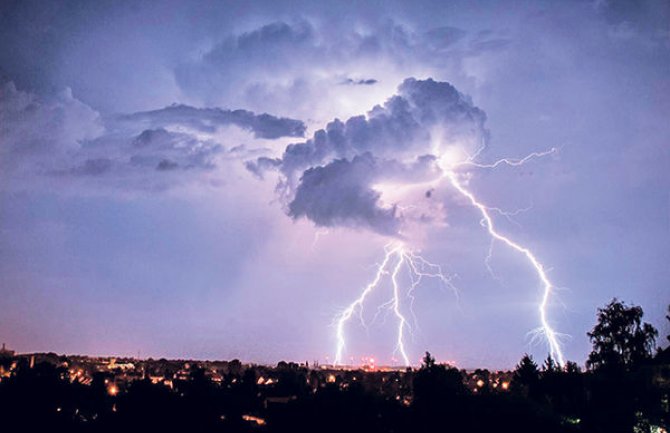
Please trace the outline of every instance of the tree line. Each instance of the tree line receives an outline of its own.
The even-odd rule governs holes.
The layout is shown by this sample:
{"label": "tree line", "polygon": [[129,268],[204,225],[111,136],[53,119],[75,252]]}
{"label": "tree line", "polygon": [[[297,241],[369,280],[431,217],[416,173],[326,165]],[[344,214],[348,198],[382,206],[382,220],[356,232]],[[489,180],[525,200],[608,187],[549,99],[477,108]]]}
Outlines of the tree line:
{"label": "tree line", "polygon": [[[524,355],[514,370],[508,390],[495,389],[487,370],[477,370],[478,387],[476,392],[466,386],[464,372],[450,365],[440,364],[427,352],[420,368],[381,376],[373,372],[351,372],[346,382],[324,377],[320,370],[282,362],[272,371],[278,381],[262,388],[260,367],[232,368],[221,383],[213,383],[202,368],[194,368],[188,380],[176,381],[174,389],[146,380],[135,380],[122,392],[110,394],[107,375],[97,373],[89,385],[73,380],[57,365],[42,363],[32,366],[23,360],[0,383],[0,424],[21,426],[25,431],[51,430],[77,432],[152,431],[223,432],[334,432],[355,431],[378,432],[527,432],[660,433],[670,428],[670,348],[657,349],[658,330],[643,321],[643,310],[615,299],[598,311],[596,325],[588,334],[593,346],[584,369],[572,361],[560,367],[550,356],[538,364],[530,355]],[[17,360],[5,359],[0,361],[6,365]],[[406,390],[410,399],[399,398]]]}

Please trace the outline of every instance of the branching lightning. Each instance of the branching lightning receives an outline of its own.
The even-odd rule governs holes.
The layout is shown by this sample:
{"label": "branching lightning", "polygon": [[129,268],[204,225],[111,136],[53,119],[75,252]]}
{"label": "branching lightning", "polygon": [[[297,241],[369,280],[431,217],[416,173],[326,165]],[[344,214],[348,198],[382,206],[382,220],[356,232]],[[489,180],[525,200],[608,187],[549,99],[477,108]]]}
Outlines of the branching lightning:
{"label": "branching lightning", "polygon": [[398,320],[398,326],[396,346],[394,353],[399,352],[403,358],[405,366],[410,364],[405,348],[404,341],[404,331],[407,326],[407,321],[400,310],[400,300],[397,276],[400,271],[405,260],[405,255],[401,253],[396,265],[391,276],[393,291],[393,310]]}
{"label": "branching lightning", "polygon": [[443,284],[456,292],[456,287],[452,284],[451,277],[445,275],[439,265],[433,264],[414,251],[409,250],[400,242],[394,242],[386,245],[384,259],[377,267],[374,279],[364,288],[359,297],[336,317],[335,322],[337,343],[334,364],[341,365],[346,344],[345,333],[345,325],[354,314],[358,315],[363,326],[367,327],[363,315],[363,309],[365,300],[375,289],[381,285],[385,275],[390,275],[391,299],[380,306],[372,321],[374,322],[379,313],[384,309],[392,311],[397,320],[397,333],[394,354],[399,353],[405,366],[411,365],[405,344],[405,334],[412,331],[412,327],[402,311],[401,281],[399,279],[401,272],[406,271],[410,282],[409,287],[404,292],[406,297],[410,299],[409,310],[415,319],[413,308],[414,291],[424,278],[432,278],[437,279]]}
{"label": "branching lightning", "polygon": [[474,157],[471,157],[455,165],[455,167],[464,166],[470,166],[478,168],[496,168],[501,165],[520,166],[533,159],[550,155],[556,153],[559,149],[554,148],[543,152],[534,152],[529,154],[523,158],[518,159],[504,158],[497,160],[489,164],[478,163],[474,161],[474,158],[479,155],[482,149],[476,153]]}
{"label": "branching lightning", "polygon": [[450,184],[469,201],[471,205],[478,209],[482,216],[482,224],[488,232],[492,240],[486,262],[487,268],[491,271],[489,263],[492,253],[493,241],[498,240],[525,256],[534,269],[543,286],[542,296],[538,307],[541,325],[538,333],[544,336],[548,344],[550,357],[562,366],[566,363],[560,344],[560,334],[555,331],[548,322],[547,311],[549,300],[554,289],[554,285],[550,281],[542,264],[530,249],[519,244],[508,237],[501,234],[497,231],[489,211],[495,211],[508,218],[514,214],[502,212],[498,208],[486,206],[476,198],[474,194],[463,186],[455,169],[464,166],[492,169],[502,165],[506,165],[515,167],[520,166],[535,158],[539,158],[557,153],[558,149],[553,148],[547,151],[531,153],[520,159],[503,158],[488,164],[474,162],[474,158],[478,156],[480,152],[464,161],[453,165],[454,169],[447,168],[443,172],[443,177],[449,180]]}
{"label": "branching lightning", "polygon": [[[392,292],[391,299],[378,307],[373,322],[381,311],[385,310],[393,312],[397,320],[397,334],[394,354],[399,353],[405,365],[410,365],[405,342],[405,333],[413,331],[402,311],[399,276],[400,272],[404,269],[408,272],[410,284],[405,293],[410,302],[408,308],[417,324],[413,309],[414,293],[424,278],[436,278],[456,292],[450,278],[445,276],[440,266],[431,263],[418,254],[408,249],[400,241],[386,246],[384,260],[378,265],[375,279],[363,289],[361,295],[336,317],[336,336],[337,340],[335,364],[342,364],[342,357],[346,345],[345,326],[354,313],[358,314],[362,324],[366,326],[362,313],[365,300],[372,291],[383,283],[384,276],[389,275]],[[509,219],[513,216],[529,209],[523,209],[513,212],[506,212],[499,208],[485,205],[466,187],[461,173],[465,167],[485,169],[494,169],[502,165],[515,167],[523,165],[532,159],[546,156],[555,153],[555,148],[545,152],[534,152],[521,159],[504,158],[491,163],[479,163],[474,161],[480,152],[458,163],[442,164],[442,177],[481,214],[481,225],[486,229],[491,241],[485,264],[490,273],[495,277],[490,266],[490,261],[494,242],[501,242],[524,256],[531,265],[542,284],[542,296],[538,306],[541,325],[538,333],[544,336],[548,344],[550,356],[560,365],[564,365],[565,361],[560,344],[560,335],[551,327],[547,315],[548,306],[554,287],[547,274],[543,265],[531,250],[499,232],[491,215],[495,212]]]}
{"label": "branching lightning", "polygon": [[452,171],[448,171],[444,174],[449,180],[453,187],[463,195],[473,206],[479,210],[482,216],[482,221],[490,236],[494,239],[502,242],[517,251],[523,254],[528,260],[535,270],[543,285],[543,295],[538,309],[539,309],[542,331],[548,342],[551,357],[560,365],[564,365],[564,357],[560,345],[558,335],[550,325],[547,319],[547,308],[550,296],[553,290],[553,286],[546,273],[543,266],[532,252],[528,248],[524,247],[496,231],[493,221],[486,206],[477,200],[474,195],[461,184],[458,179],[457,174]]}

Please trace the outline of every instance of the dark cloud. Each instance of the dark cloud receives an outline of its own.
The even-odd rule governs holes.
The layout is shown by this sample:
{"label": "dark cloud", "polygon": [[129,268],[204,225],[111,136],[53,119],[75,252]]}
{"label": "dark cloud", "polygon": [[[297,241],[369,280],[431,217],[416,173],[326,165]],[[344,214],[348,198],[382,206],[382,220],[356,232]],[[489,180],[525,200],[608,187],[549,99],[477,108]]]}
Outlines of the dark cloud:
{"label": "dark cloud", "polygon": [[259,67],[270,74],[282,71],[289,67],[286,59],[294,59],[306,55],[315,60],[323,58],[326,53],[319,49],[313,28],[307,21],[302,20],[291,24],[279,21],[264,25],[255,30],[236,35],[230,35],[195,61],[181,64],[175,71],[175,77],[180,87],[190,92],[204,96],[213,91],[217,94],[228,94],[230,90],[235,90],[248,84],[246,74],[240,74],[241,71],[255,72]]}
{"label": "dark cloud", "polygon": [[160,161],[156,167],[157,170],[162,171],[168,171],[173,170],[179,167],[179,164],[175,162],[165,159],[164,159]]}
{"label": "dark cloud", "polygon": [[[490,34],[491,41],[478,37],[474,43],[471,34],[455,27],[443,26],[419,30],[406,23],[401,24],[391,19],[381,20],[372,24],[359,26],[341,23],[336,26],[325,26],[315,19],[309,21],[302,19],[294,22],[277,21],[243,33],[230,35],[197,58],[180,64],[175,70],[176,82],[184,93],[215,105],[233,102],[257,110],[271,108],[276,112],[314,116],[315,109],[329,113],[348,113],[348,101],[379,89],[383,84],[394,83],[413,74],[433,74],[447,75],[465,57],[478,55],[485,50],[504,47],[498,35]],[[350,94],[343,90],[344,86],[351,87]],[[328,114],[319,120],[335,117]]]}
{"label": "dark cloud", "polygon": [[0,152],[4,155],[3,162],[16,162],[18,158],[39,155],[50,156],[54,154],[79,149],[82,141],[96,137],[103,132],[103,125],[98,113],[74,97],[68,88],[56,94],[42,97],[17,89],[13,82],[9,81],[0,84]]}
{"label": "dark cloud", "polygon": [[372,154],[366,153],[351,160],[339,159],[324,166],[310,168],[303,173],[301,181],[289,206],[288,214],[294,218],[306,217],[318,225],[327,227],[342,226],[370,228],[385,235],[393,235],[397,233],[400,222],[397,217],[395,207],[387,208],[381,207],[379,201],[381,195],[369,186],[374,180],[378,168]]}
{"label": "dark cloud", "polygon": [[140,148],[149,146],[158,142],[166,142],[170,140],[172,134],[163,128],[158,128],[156,129],[148,129],[143,131],[136,137],[132,141],[133,145]]}
{"label": "dark cloud", "polygon": [[348,78],[342,82],[342,84],[349,85],[373,85],[379,82],[375,79],[356,79]]}
{"label": "dark cloud", "polygon": [[599,0],[594,3],[595,9],[610,26],[609,36],[617,41],[627,41],[640,43],[644,49],[659,48],[667,50],[670,46],[670,2],[654,0],[641,0],[633,2],[622,0]]}
{"label": "dark cloud", "polygon": [[288,202],[289,215],[295,218],[306,217],[318,225],[328,226],[339,225],[365,227],[383,234],[397,234],[402,218],[393,205],[384,208],[379,202],[380,194],[372,188],[374,183],[386,181],[412,183],[438,177],[433,138],[455,141],[473,151],[485,144],[488,136],[485,126],[486,116],[484,112],[472,104],[471,100],[448,83],[409,78],[398,87],[398,94],[390,98],[382,105],[377,105],[365,115],[352,117],[344,122],[337,119],[329,123],[325,129],[316,131],[308,141],[288,145],[280,159],[260,158],[246,164],[249,170],[260,177],[267,169],[278,169],[281,173],[280,188]]}
{"label": "dark cloud", "polygon": [[188,134],[172,132],[164,129],[152,129],[143,131],[133,137],[110,138],[107,134],[89,141],[76,152],[69,154],[58,167],[48,170],[47,173],[61,179],[87,177],[104,177],[105,182],[124,189],[150,189],[156,183],[161,183],[160,190],[170,187],[193,179],[185,174],[170,179],[170,185],[166,184],[159,178],[155,178],[154,171],[162,172],[182,170],[192,173],[209,171],[216,167],[218,155],[225,153],[225,149],[219,144],[205,140],[200,140]]}
{"label": "dark cloud", "polygon": [[77,176],[98,176],[103,174],[107,172],[111,169],[112,165],[112,161],[107,158],[96,158],[92,159],[86,159],[83,164],[74,167],[70,170],[70,174]]}
{"label": "dark cloud", "polygon": [[[238,161],[264,151],[239,145],[229,152],[215,138],[206,138],[208,130],[214,132],[222,125],[237,125],[252,132],[259,137],[302,136],[305,127],[302,122],[264,114],[259,115],[243,110],[199,109],[178,104],[163,109],[106,118],[73,96],[69,89],[47,96],[40,96],[17,89],[12,81],[0,83],[0,165],[5,175],[11,173],[14,178],[11,187],[37,185],[44,180],[40,175],[62,180],[92,177],[99,178],[98,186],[107,184],[124,188],[143,188],[158,179],[156,172],[173,171],[182,175],[169,177],[172,184],[195,181],[198,173],[211,171],[226,160]],[[199,134],[190,133],[184,126],[197,130]],[[162,183],[160,190],[169,186]]]}
{"label": "dark cloud", "polygon": [[128,115],[121,116],[121,120],[143,122],[155,128],[173,125],[184,125],[205,132],[215,132],[220,126],[235,125],[243,129],[253,132],[256,137],[261,138],[274,139],[282,137],[303,137],[306,128],[303,122],[299,120],[273,116],[265,113],[258,114],[245,110],[229,110],[218,108],[197,108],[181,104],[175,104],[158,110],[139,112]]}
{"label": "dark cloud", "polygon": [[447,130],[452,139],[483,140],[487,135],[484,125],[486,118],[485,113],[473,105],[469,98],[456,90],[451,84],[432,80],[418,80],[411,78],[404,81],[398,88],[398,95],[392,97],[382,106],[376,106],[365,115],[351,117],[345,123],[337,119],[328,124],[325,129],[316,131],[313,137],[305,142],[289,145],[282,156],[281,171],[288,177],[293,179],[295,172],[317,164],[328,158],[336,158],[349,157],[366,152],[387,158],[411,158],[431,152],[431,129],[438,127]]}
{"label": "dark cloud", "polygon": [[667,1],[647,0],[639,0],[634,2],[623,0],[599,0],[594,2],[595,8],[610,23],[615,24],[628,23],[636,27],[656,29],[662,28],[667,30],[670,26],[666,18],[670,15],[670,5]]}
{"label": "dark cloud", "polygon": [[[283,55],[276,51],[284,48],[293,49],[296,45],[313,44],[316,36],[312,25],[303,19],[295,23],[291,24],[283,22],[275,22],[264,25],[256,30],[244,33],[236,37],[229,37],[205,55],[205,60],[217,63],[225,63],[237,61],[244,61],[244,57],[251,56],[265,57],[269,55],[274,58]],[[267,51],[270,46],[275,51]]]}
{"label": "dark cloud", "polygon": [[177,168],[208,170],[216,166],[216,156],[225,152],[224,146],[210,140],[203,140],[186,133],[168,131],[162,128],[145,130],[130,140],[131,145],[127,152],[131,154],[130,159],[131,164],[137,167],[155,168],[160,171],[173,170]]}
{"label": "dark cloud", "polygon": [[317,225],[326,227],[341,226],[369,229],[384,235],[395,236],[401,227],[403,217],[398,211],[396,205],[385,206],[380,202],[381,194],[373,188],[375,183],[387,181],[410,184],[435,178],[439,173],[434,157],[429,155],[421,156],[414,161],[405,163],[395,160],[376,159],[371,153],[367,152],[350,159],[337,159],[325,165],[309,168],[303,174],[288,207],[288,215],[294,218],[306,217]]}
{"label": "dark cloud", "polygon": [[248,161],[244,164],[248,170],[258,177],[262,179],[265,172],[271,169],[280,168],[282,164],[282,160],[278,158],[260,157],[255,160]]}

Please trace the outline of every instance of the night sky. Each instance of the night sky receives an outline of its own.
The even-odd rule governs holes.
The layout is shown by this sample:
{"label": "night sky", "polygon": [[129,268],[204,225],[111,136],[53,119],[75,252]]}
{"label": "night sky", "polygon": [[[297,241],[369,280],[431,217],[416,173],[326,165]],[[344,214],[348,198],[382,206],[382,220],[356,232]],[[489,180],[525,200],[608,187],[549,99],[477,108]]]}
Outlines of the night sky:
{"label": "night sky", "polygon": [[[3,1],[0,7],[0,340],[19,351],[211,359],[233,359],[269,364],[281,360],[333,362],[336,318],[374,277],[387,245],[400,243],[441,268],[459,292],[428,278],[414,290],[416,323],[405,302],[402,307],[413,328],[404,343],[415,364],[426,350],[461,367],[510,368],[527,352],[544,359],[548,345],[531,337],[538,325],[542,285],[526,258],[498,241],[492,244],[479,214],[442,176],[446,166],[474,155],[479,164],[551,151],[518,167],[459,168],[459,180],[486,205],[512,214],[491,211],[498,231],[533,251],[556,287],[547,308],[550,325],[561,334],[565,357],[583,363],[591,347],[586,334],[594,325],[596,310],[615,297],[641,306],[662,337],[670,331],[664,318],[670,298],[670,8],[668,1],[500,2],[496,1],[310,2],[272,0],[267,2]],[[346,360],[374,356],[380,364],[394,364],[396,318],[384,310],[366,331],[355,316],[347,325]],[[391,294],[388,280],[367,301],[362,315],[368,321]]]}

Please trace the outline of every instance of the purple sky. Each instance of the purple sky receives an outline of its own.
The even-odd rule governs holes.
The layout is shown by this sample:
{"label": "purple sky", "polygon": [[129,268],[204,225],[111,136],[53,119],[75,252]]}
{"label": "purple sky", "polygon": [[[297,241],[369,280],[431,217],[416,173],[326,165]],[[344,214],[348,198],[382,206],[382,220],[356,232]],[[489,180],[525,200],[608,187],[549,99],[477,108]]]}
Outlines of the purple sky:
{"label": "purple sky", "polygon": [[[596,310],[614,297],[643,306],[646,319],[659,328],[662,342],[670,330],[664,318],[670,298],[670,11],[666,1],[466,2],[287,2],[260,2],[3,2],[0,8],[0,340],[19,351],[239,359],[256,362],[333,360],[336,343],[334,319],[374,277],[386,244],[397,240],[443,268],[458,288],[458,296],[432,279],[417,287],[414,309],[418,322],[405,344],[412,362],[426,350],[464,367],[511,368],[525,351],[544,359],[548,348],[528,335],[541,324],[537,307],[543,293],[537,275],[524,257],[497,241],[487,268],[490,239],[476,210],[441,176],[445,167],[477,152],[480,164],[554,149],[558,151],[520,166],[458,171],[463,183],[486,205],[517,212],[511,219],[492,213],[499,231],[534,251],[557,288],[548,305],[549,323],[562,334],[565,357],[582,363],[591,349],[586,334],[594,325]],[[346,359],[373,356],[382,364],[393,363],[396,323],[392,314],[365,330],[355,318],[347,326]],[[368,320],[390,294],[388,281],[365,303],[364,318]]]}

